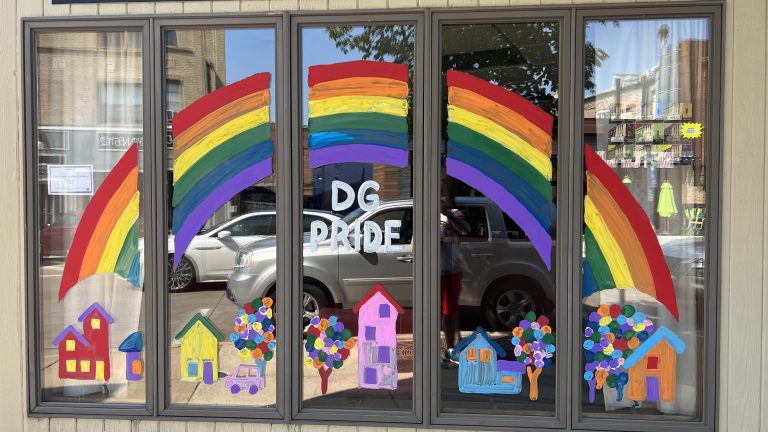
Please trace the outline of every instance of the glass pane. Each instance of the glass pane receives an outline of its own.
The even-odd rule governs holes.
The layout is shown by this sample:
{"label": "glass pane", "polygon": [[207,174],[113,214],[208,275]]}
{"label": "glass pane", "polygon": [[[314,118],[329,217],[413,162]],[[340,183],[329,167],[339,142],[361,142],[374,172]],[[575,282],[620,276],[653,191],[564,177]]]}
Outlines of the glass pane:
{"label": "glass pane", "polygon": [[557,130],[559,75],[559,24],[549,22],[444,25],[441,30],[442,97],[440,259],[441,357],[433,362],[440,371],[440,412],[553,416],[555,409],[555,349],[556,345],[554,252],[556,235],[555,193],[557,174]]}
{"label": "glass pane", "polygon": [[584,253],[583,332],[581,341],[584,363],[582,416],[590,417],[693,421],[701,418],[703,381],[705,280],[704,235],[708,209],[704,165],[707,141],[709,23],[706,18],[640,20],[588,21],[586,27],[586,74],[584,102],[584,133],[586,171]]}
{"label": "glass pane", "polygon": [[[170,325],[169,354],[171,403],[191,405],[236,405],[266,407],[276,405],[276,322],[273,314],[275,298],[276,175],[273,145],[276,135],[275,106],[275,28],[211,28],[165,30],[165,92],[168,148],[167,203],[170,218],[168,222]],[[269,271],[255,270],[252,254],[260,246],[262,263]]]}
{"label": "glass pane", "polygon": [[143,200],[139,193],[143,179],[143,90],[141,32],[61,32],[38,34],[36,38],[37,124],[38,143],[36,149],[39,179],[37,186],[37,228],[40,240],[37,261],[39,269],[42,363],[42,400],[47,401],[102,403],[143,403],[145,399],[144,363],[143,226]]}
{"label": "glass pane", "polygon": [[413,199],[411,156],[412,140],[414,27],[407,25],[353,26],[302,29],[302,68],[304,175],[304,212],[324,215],[329,221],[311,221],[303,250],[304,286],[303,318],[304,328],[303,407],[312,407],[411,411],[413,401],[413,278],[412,227]]}

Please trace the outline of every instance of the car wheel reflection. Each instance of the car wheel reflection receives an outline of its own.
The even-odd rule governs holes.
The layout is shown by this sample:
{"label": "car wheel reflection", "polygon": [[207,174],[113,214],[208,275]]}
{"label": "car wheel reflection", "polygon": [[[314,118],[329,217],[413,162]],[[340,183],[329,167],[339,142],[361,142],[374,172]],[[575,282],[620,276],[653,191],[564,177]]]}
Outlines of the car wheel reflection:
{"label": "car wheel reflection", "polygon": [[173,265],[173,256],[170,254],[168,262],[168,288],[170,292],[179,292],[185,290],[193,283],[195,274],[193,266],[190,260],[183,256],[178,265],[174,270]]}
{"label": "car wheel reflection", "polygon": [[509,329],[514,328],[525,315],[527,312],[535,309],[535,304],[530,294],[526,292],[515,289],[508,289],[497,295],[495,302],[495,312],[498,323]]}

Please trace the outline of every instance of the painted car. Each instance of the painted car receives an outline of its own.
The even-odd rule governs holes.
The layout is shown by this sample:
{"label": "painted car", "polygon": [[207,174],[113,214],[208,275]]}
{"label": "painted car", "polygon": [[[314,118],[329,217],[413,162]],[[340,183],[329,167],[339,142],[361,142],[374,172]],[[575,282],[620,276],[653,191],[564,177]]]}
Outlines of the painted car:
{"label": "painted car", "polygon": [[229,389],[232,394],[236,394],[243,390],[247,389],[249,394],[253,395],[265,387],[265,380],[261,373],[260,367],[256,365],[239,365],[233,372],[231,375],[226,377],[224,382],[225,388]]}

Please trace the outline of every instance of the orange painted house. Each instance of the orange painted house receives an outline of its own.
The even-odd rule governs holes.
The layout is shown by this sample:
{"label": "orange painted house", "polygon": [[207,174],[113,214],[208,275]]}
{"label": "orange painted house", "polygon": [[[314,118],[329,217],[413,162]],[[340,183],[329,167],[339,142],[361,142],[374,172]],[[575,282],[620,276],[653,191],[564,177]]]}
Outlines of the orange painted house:
{"label": "orange painted house", "polygon": [[685,350],[685,344],[676,334],[666,327],[660,327],[628,357],[623,366],[628,370],[629,380],[627,386],[627,397],[633,401],[672,402],[675,397],[677,364],[677,356]]}

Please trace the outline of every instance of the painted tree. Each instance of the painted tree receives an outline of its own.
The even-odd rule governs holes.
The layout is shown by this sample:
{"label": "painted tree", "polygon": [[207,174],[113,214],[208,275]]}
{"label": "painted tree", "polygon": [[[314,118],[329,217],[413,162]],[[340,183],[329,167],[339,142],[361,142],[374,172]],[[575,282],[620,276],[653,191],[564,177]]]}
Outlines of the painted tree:
{"label": "painted tree", "polygon": [[648,320],[644,314],[636,311],[633,305],[600,305],[595,312],[590,313],[584,332],[585,339],[583,345],[585,360],[585,371],[583,378],[589,385],[589,403],[595,402],[595,390],[601,390],[604,385],[617,390],[617,401],[621,401],[623,397],[623,389],[628,381],[628,374],[623,369],[624,361],[633,353],[635,349],[653,333],[655,329],[652,321]]}
{"label": "painted tree", "polygon": [[321,394],[327,394],[328,379],[334,369],[338,369],[342,367],[350,352],[356,345],[356,339],[352,337],[352,333],[350,329],[345,328],[344,324],[334,315],[327,318],[314,317],[307,328],[305,338],[305,348],[307,355],[304,360],[306,366],[316,369],[321,379]]}
{"label": "painted tree", "polygon": [[273,359],[276,345],[275,334],[275,326],[272,307],[274,301],[269,297],[257,298],[239,310],[239,314],[234,321],[234,331],[230,335],[230,339],[238,350],[242,361],[252,358],[259,369],[263,378],[265,374],[266,362]]}
{"label": "painted tree", "polygon": [[543,369],[552,365],[552,359],[556,350],[554,333],[549,325],[549,320],[546,316],[542,315],[537,318],[535,313],[530,311],[526,315],[512,331],[513,337],[511,341],[514,347],[514,354],[517,361],[526,365],[526,372],[530,383],[529,396],[530,400],[538,400],[538,379]]}

